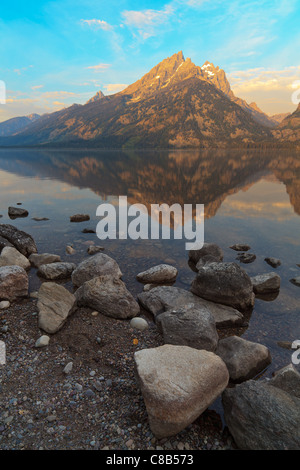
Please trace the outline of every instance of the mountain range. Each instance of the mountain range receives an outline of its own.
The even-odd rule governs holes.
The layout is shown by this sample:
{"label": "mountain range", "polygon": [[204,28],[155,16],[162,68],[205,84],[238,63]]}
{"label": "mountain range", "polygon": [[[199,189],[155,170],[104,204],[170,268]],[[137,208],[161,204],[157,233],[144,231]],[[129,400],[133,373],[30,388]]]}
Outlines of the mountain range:
{"label": "mountain range", "polygon": [[3,137],[10,136],[14,135],[22,130],[40,117],[38,114],[31,114],[31,115],[19,117],[12,118],[6,121],[0,123],[0,137]]}
{"label": "mountain range", "polygon": [[9,121],[0,124],[0,146],[54,146],[59,147],[130,148],[134,147],[149,148],[157,147],[170,148],[199,148],[239,146],[251,147],[255,146],[298,145],[300,141],[299,107],[292,115],[269,117],[260,110],[254,102],[250,104],[234,95],[224,71],[209,62],[205,62],[201,67],[196,65],[180,51],[159,63],[139,80],[120,92],[113,95],[106,96],[100,91],[84,105],[75,104],[69,107],[28,122],[25,126],[1,133],[1,126],[8,126]]}

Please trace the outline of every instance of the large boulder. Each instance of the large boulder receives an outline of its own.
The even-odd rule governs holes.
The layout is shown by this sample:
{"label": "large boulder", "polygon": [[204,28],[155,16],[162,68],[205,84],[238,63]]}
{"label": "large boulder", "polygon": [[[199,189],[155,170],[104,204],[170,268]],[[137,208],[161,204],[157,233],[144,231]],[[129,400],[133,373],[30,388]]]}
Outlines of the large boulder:
{"label": "large boulder", "polygon": [[7,240],[21,253],[28,258],[32,253],[37,253],[37,248],[35,243],[32,237],[27,233],[22,231],[11,225],[7,224],[0,224],[0,237],[1,237]]}
{"label": "large boulder", "polygon": [[8,247],[4,247],[1,253],[0,258],[0,266],[19,266],[26,270],[30,269],[31,265],[27,258],[16,249],[17,248],[6,246]]}
{"label": "large boulder", "polygon": [[194,304],[194,306],[200,309],[204,307],[211,313],[215,320],[217,328],[220,328],[234,326],[240,326],[243,322],[243,315],[237,310],[231,307],[226,306],[208,301],[197,296],[190,292],[180,288],[169,286],[159,286],[138,295],[138,300],[143,307],[151,313],[156,318],[160,313],[174,308],[183,307],[189,304]]}
{"label": "large boulder", "polygon": [[62,262],[55,262],[57,263],[45,264],[41,265],[38,270],[37,273],[39,276],[49,280],[57,280],[64,279],[70,277],[76,267],[76,265],[72,263]]}
{"label": "large boulder", "polygon": [[219,336],[217,332],[215,319],[208,309],[204,306],[194,306],[194,304],[190,304],[185,307],[169,310],[157,316],[156,321],[157,327],[162,333],[164,338],[164,342],[168,344],[189,346],[196,349],[200,349],[214,352],[217,348]]}
{"label": "large boulder", "polygon": [[268,348],[263,345],[248,341],[242,338],[235,336],[230,336],[219,341],[219,342],[216,354],[220,356],[225,363],[228,369],[231,381],[237,383],[239,383],[250,379],[254,377],[268,366],[271,362],[271,356]]}
{"label": "large boulder", "polygon": [[0,267],[0,300],[7,300],[12,301],[24,297],[28,297],[28,277],[26,271],[22,267],[16,266],[6,266],[4,267]]}
{"label": "large boulder", "polygon": [[175,282],[178,272],[176,268],[170,265],[165,264],[161,264],[153,267],[145,271],[138,274],[137,276],[137,280],[142,283],[146,284],[151,283],[157,284],[170,283]]}
{"label": "large boulder", "polygon": [[76,296],[78,305],[88,307],[97,311],[109,317],[123,319],[135,317],[139,314],[140,309],[138,304],[130,293],[126,288],[124,282],[107,274],[106,276],[99,276],[85,282],[76,292]]}
{"label": "large boulder", "polygon": [[61,261],[61,257],[59,255],[46,253],[38,254],[34,253],[29,256],[29,260],[32,266],[36,268],[38,268],[43,265],[46,264],[56,263]]}
{"label": "large boulder", "polygon": [[249,276],[240,266],[235,263],[210,263],[203,266],[199,269],[195,279],[192,283],[191,290],[194,294],[211,301],[231,306],[241,311],[244,311],[250,308],[253,308],[254,302],[253,286]]}
{"label": "large boulder", "polygon": [[116,261],[107,255],[103,253],[98,253],[80,263],[74,271],[72,275],[72,281],[75,286],[79,287],[84,283],[98,276],[108,275],[115,278],[119,278],[123,275]]}
{"label": "large boulder", "polygon": [[[228,388],[223,394],[222,398],[226,423],[238,447],[244,450],[300,450],[300,408],[299,387],[297,388],[298,395],[293,394],[293,386],[288,386],[288,381],[292,379],[290,374],[280,380],[276,379],[257,381],[251,380],[238,385],[234,388]],[[299,375],[295,370],[293,375],[298,375],[297,382],[299,386]],[[286,384],[283,388],[281,381]]]}
{"label": "large boulder", "polygon": [[44,282],[40,288],[38,294],[38,301],[37,305],[39,318],[39,327],[46,332],[50,334],[53,334],[60,330],[65,323],[68,317],[74,310],[76,306],[76,297],[63,287],[53,282]]}
{"label": "large boulder", "polygon": [[181,431],[195,420],[220,394],[227,387],[229,377],[227,369],[223,361],[217,356],[211,352],[195,349],[185,346],[166,345],[156,348],[146,349],[136,352],[134,356],[138,380],[140,385],[149,418],[150,427],[155,436],[159,439],[174,435]]}
{"label": "large boulder", "polygon": [[261,274],[250,278],[253,285],[253,290],[255,294],[259,294],[262,295],[271,293],[276,292],[280,289],[280,282],[281,280],[279,275],[274,272],[270,272],[270,273]]}
{"label": "large boulder", "polygon": [[201,249],[197,250],[190,250],[188,256],[189,254],[189,261],[195,265],[198,263],[200,259],[204,257],[209,256],[213,257],[215,260],[222,261],[224,256],[222,249],[216,244],[214,243],[204,243],[203,247]]}

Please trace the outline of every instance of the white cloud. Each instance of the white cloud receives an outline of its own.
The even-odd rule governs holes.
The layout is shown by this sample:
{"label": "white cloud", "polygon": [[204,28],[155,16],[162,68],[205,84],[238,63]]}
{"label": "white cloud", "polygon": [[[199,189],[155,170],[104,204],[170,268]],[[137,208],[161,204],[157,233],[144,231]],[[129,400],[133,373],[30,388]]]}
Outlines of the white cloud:
{"label": "white cloud", "polygon": [[94,70],[94,72],[102,72],[107,69],[112,65],[110,64],[101,63],[93,66],[89,66],[85,68],[90,69]]}
{"label": "white cloud", "polygon": [[109,85],[104,85],[104,89],[109,93],[116,93],[125,89],[128,85],[129,84],[107,84]]}
{"label": "white cloud", "polygon": [[295,88],[295,84],[300,78],[300,65],[287,67],[281,70],[273,70],[260,68],[231,72],[228,76],[229,81],[236,96],[240,97],[248,101],[255,101],[262,110],[270,114],[276,114],[282,112],[289,112],[293,111],[295,106],[292,100],[292,93]]}
{"label": "white cloud", "polygon": [[285,68],[281,70],[264,70],[263,68],[251,69],[244,71],[238,71],[228,74],[228,77],[235,91],[246,91],[260,89],[274,90],[277,89],[291,89],[295,80],[300,79],[300,65],[298,66],[293,66]]}
{"label": "white cloud", "polygon": [[130,10],[126,10],[121,13],[124,19],[124,23],[133,30],[136,29],[139,35],[142,39],[146,39],[150,37],[155,35],[157,27],[167,22],[170,18],[174,12],[174,8],[170,5],[166,5],[162,10],[147,9],[139,11]]}
{"label": "white cloud", "polygon": [[28,65],[30,66],[20,68],[18,69],[14,69],[14,72],[18,74],[19,75],[20,75],[24,72],[31,68],[33,68],[33,65]]}
{"label": "white cloud", "polygon": [[40,89],[44,87],[44,85],[35,85],[37,86],[32,86],[31,89],[34,90]]}
{"label": "white cloud", "polygon": [[95,29],[101,29],[107,31],[111,31],[113,28],[113,26],[106,22],[106,21],[98,19],[94,19],[86,20],[82,19],[80,22],[85,25],[87,25],[92,28]]}

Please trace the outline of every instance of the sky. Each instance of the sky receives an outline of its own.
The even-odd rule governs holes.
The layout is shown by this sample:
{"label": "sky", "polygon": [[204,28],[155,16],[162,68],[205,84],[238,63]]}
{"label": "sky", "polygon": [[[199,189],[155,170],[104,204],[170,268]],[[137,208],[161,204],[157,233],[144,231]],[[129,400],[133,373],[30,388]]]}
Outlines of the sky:
{"label": "sky", "polygon": [[224,69],[235,94],[249,102],[254,102],[269,115],[294,111],[297,105],[291,101],[300,87],[300,0],[247,1],[239,0],[173,0],[169,1],[153,0],[79,0],[26,0],[1,1],[0,12],[0,86],[4,81],[6,88],[6,104],[0,104],[0,122],[15,116],[49,113],[75,103],[84,103],[100,89],[106,94],[116,93],[137,80],[163,59],[182,50],[184,55],[200,66],[207,60]]}

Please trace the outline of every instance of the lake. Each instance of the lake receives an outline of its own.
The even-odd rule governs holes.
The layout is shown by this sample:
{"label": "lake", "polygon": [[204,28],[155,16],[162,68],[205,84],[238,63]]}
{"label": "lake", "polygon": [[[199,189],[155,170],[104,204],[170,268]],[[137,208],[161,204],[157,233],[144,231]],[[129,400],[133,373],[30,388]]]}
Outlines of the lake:
{"label": "lake", "polygon": [[[248,327],[241,332],[244,338],[266,345],[271,351],[272,363],[263,376],[271,376],[273,371],[291,362],[292,351],[283,347],[277,342],[292,342],[300,338],[300,288],[291,283],[290,279],[300,274],[300,206],[300,154],[287,149],[279,151],[212,150],[198,151],[123,151],[1,149],[0,154],[0,205],[1,223],[10,223],[31,234],[37,243],[39,252],[58,253],[64,260],[81,261],[86,255],[87,246],[93,243],[104,246],[106,253],[116,259],[123,273],[123,278],[129,290],[135,295],[144,287],[135,280],[136,274],[156,264],[166,262],[174,264],[180,270],[175,286],[188,289],[195,274],[188,266],[184,240],[98,240],[95,234],[81,232],[85,228],[95,229],[99,220],[96,216],[96,209],[103,201],[116,205],[119,196],[127,196],[129,203],[140,203],[148,207],[152,204],[205,204],[205,241],[216,243],[224,250],[224,261],[236,261],[237,253],[228,247],[236,243],[248,243],[251,247],[250,253],[256,253],[256,260],[250,264],[240,264],[250,276],[275,270],[281,277],[281,287],[279,295],[271,301],[257,299]],[[11,221],[7,214],[7,208],[18,203],[30,212],[28,217]],[[78,213],[89,214],[91,218],[88,222],[70,223],[69,216]],[[282,265],[276,269],[272,268],[263,260],[268,256],[281,259]],[[40,284],[33,268],[30,273],[30,290],[36,290]],[[72,257],[65,254],[67,244],[72,244],[76,252]],[[48,217],[48,221],[33,221],[32,217]],[[71,283],[67,282],[66,287],[71,288]]]}

